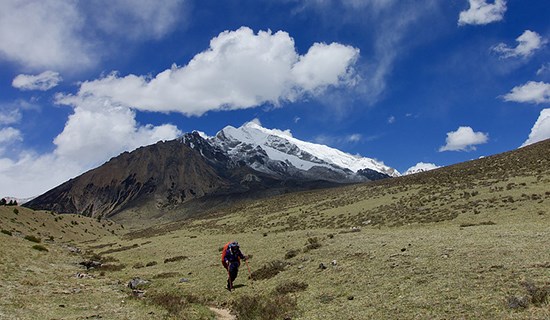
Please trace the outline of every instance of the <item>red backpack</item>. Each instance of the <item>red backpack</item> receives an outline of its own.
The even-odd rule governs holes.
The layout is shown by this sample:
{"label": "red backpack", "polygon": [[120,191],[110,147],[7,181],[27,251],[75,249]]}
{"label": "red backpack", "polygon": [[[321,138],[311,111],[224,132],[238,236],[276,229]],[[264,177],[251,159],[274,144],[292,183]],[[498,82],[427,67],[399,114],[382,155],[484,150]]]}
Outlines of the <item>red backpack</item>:
{"label": "red backpack", "polygon": [[222,265],[227,269],[228,267],[227,263],[225,261],[226,252],[227,252],[229,245],[233,242],[231,241],[224,245],[224,246],[222,250],[221,261],[222,261]]}

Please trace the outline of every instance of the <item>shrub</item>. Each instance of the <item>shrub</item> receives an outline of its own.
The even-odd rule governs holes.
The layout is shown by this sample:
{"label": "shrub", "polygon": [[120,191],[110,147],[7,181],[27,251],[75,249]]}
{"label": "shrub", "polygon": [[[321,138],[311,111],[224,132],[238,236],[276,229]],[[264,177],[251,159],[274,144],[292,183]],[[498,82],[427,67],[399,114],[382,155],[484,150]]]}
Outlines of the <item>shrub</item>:
{"label": "shrub", "polygon": [[152,262],[148,262],[146,265],[146,267],[149,267],[157,265],[157,262],[155,261],[150,261]]}
{"label": "shrub", "polygon": [[7,235],[12,236],[12,232],[7,230],[2,229],[1,232],[2,233]]}
{"label": "shrub", "polygon": [[180,273],[176,272],[162,272],[164,273],[160,273],[154,276],[153,275],[153,279],[162,279],[178,277],[180,276]]}
{"label": "shrub", "polygon": [[197,303],[202,303],[201,299],[196,296],[192,294],[182,294],[175,292],[169,292],[149,291],[146,296],[148,301],[152,303],[162,307],[167,310],[170,314],[175,315],[180,315],[184,311],[192,304]]}
{"label": "shrub", "polygon": [[539,287],[532,282],[530,281],[526,281],[522,283],[522,284],[528,293],[530,297],[530,302],[534,305],[539,307],[545,303],[550,295],[550,286],[540,287]]}
{"label": "shrub", "polygon": [[28,235],[23,238],[25,239],[32,242],[39,243],[41,242],[41,239],[32,235]]}
{"label": "shrub", "polygon": [[251,296],[248,295],[240,296],[232,302],[232,309],[237,315],[238,319],[243,320],[262,319],[269,320],[288,319],[292,317],[297,308],[297,303],[295,299],[287,295],[282,295],[273,294],[262,296],[257,295]]}
{"label": "shrub", "polygon": [[300,251],[300,250],[293,249],[288,251],[287,252],[285,255],[285,259],[290,259],[296,256],[297,256]]}
{"label": "shrub", "polygon": [[13,213],[17,215],[19,212],[20,211],[16,208],[14,208],[13,211]]}
{"label": "shrub", "polygon": [[32,247],[32,248],[39,251],[43,251],[47,252],[49,251],[45,246],[41,245],[35,245],[33,246]]}
{"label": "shrub", "polygon": [[308,238],[308,242],[306,245],[306,249],[305,247],[304,252],[308,252],[306,251],[317,249],[321,247],[322,246],[317,237],[311,237],[313,238]]}
{"label": "shrub", "polygon": [[134,269],[139,269],[144,267],[144,264],[140,262],[138,262],[136,263],[132,266]]}
{"label": "shrub", "polygon": [[174,257],[168,258],[164,260],[164,263],[174,262],[184,260],[189,258],[186,256],[178,256]]}
{"label": "shrub", "polygon": [[291,281],[291,282],[282,283],[277,286],[275,290],[277,293],[281,294],[285,294],[298,292],[307,290],[308,284],[304,282],[295,281]]}
{"label": "shrub", "polygon": [[257,280],[262,280],[269,279],[274,277],[279,273],[284,270],[287,264],[281,261],[277,260],[269,263],[263,266],[259,269],[255,271],[251,274],[252,279]]}

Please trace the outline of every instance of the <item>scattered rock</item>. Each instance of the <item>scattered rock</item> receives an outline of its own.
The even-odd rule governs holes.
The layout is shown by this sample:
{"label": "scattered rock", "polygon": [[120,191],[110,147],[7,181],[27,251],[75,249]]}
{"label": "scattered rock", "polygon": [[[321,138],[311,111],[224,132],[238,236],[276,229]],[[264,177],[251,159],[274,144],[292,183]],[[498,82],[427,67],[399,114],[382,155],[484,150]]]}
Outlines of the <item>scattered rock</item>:
{"label": "scattered rock", "polygon": [[73,246],[67,246],[66,248],[69,252],[77,254],[80,254],[81,252],[82,251],[78,248]]}
{"label": "scattered rock", "polygon": [[139,287],[143,287],[149,284],[151,282],[146,280],[145,280],[138,277],[136,278],[134,278],[130,281],[129,281],[127,286],[132,289],[138,289]]}
{"label": "scattered rock", "polygon": [[509,308],[514,309],[518,309],[522,308],[523,309],[528,307],[529,303],[528,298],[526,297],[520,297],[510,296],[512,297],[508,297],[507,302]]}
{"label": "scattered rock", "polygon": [[408,248],[403,248],[402,247],[401,252],[405,252],[407,249]]}
{"label": "scattered rock", "polygon": [[328,268],[322,263],[319,264],[319,269],[323,270]]}
{"label": "scattered rock", "polygon": [[181,278],[179,281],[179,283],[186,283],[190,282],[190,280],[186,278]]}
{"label": "scattered rock", "polygon": [[352,300],[354,300],[354,296],[352,295],[348,296],[347,299],[351,301]]}
{"label": "scattered rock", "polygon": [[133,290],[132,291],[132,295],[137,298],[143,298],[146,292],[147,291],[135,289]]}
{"label": "scattered rock", "polygon": [[85,273],[77,272],[75,275],[75,277],[80,279],[89,278],[93,278],[93,276],[89,274]]}
{"label": "scattered rock", "polygon": [[332,266],[336,266],[337,264],[337,260],[332,260],[331,264]]}

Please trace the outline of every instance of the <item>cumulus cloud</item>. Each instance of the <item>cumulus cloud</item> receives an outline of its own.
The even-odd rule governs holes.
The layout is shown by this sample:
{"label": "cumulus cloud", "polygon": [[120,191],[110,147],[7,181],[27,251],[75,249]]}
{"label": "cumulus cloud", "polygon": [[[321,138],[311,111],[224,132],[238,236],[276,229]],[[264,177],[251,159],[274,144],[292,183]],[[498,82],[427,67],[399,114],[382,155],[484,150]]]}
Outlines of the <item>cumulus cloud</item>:
{"label": "cumulus cloud", "polygon": [[537,104],[544,103],[550,103],[550,84],[543,82],[538,82],[530,81],[523,85],[514,87],[511,92],[505,95],[504,98],[505,101],[509,101],[525,103],[533,103]]}
{"label": "cumulus cloud", "polygon": [[62,80],[61,76],[57,72],[51,71],[46,71],[37,75],[33,75],[21,74],[15,77],[12,82],[12,86],[21,90],[35,90],[46,91],[58,85]]}
{"label": "cumulus cloud", "polygon": [[55,155],[63,158],[72,160],[85,166],[97,165],[109,158],[126,150],[132,150],[140,146],[152,144],[160,140],[168,140],[173,139],[181,135],[181,131],[173,125],[165,124],[160,126],[142,125],[136,122],[134,111],[124,106],[110,104],[109,100],[87,99],[74,108],[74,113],[70,115],[64,129],[53,141],[56,146]]}
{"label": "cumulus cloud", "polygon": [[476,132],[470,127],[464,126],[460,126],[456,131],[448,132],[446,140],[446,145],[441,147],[439,150],[440,152],[447,151],[471,151],[476,150],[476,145],[483,144],[488,142],[488,134],[481,132]]}
{"label": "cumulus cloud", "polygon": [[543,47],[547,42],[547,40],[542,38],[538,33],[529,30],[525,30],[523,34],[519,36],[516,40],[518,43],[517,47],[512,48],[505,44],[501,43],[493,47],[492,50],[500,54],[500,58],[523,57],[528,57],[532,55],[534,51]]}
{"label": "cumulus cloud", "polygon": [[[135,112],[126,107],[113,105],[106,101],[88,101],[75,108],[64,129],[54,140],[55,148],[53,152],[42,155],[38,155],[32,152],[24,151],[16,156],[0,158],[0,193],[23,197],[36,196],[83,172],[99,165],[110,158],[124,151],[130,150],[162,140],[171,140],[181,135],[181,131],[173,125],[167,124],[155,126],[149,124],[143,125],[136,122],[135,117]],[[0,145],[5,141],[21,139],[21,134],[14,129],[10,130],[2,129],[0,133]]]}
{"label": "cumulus cloud", "polygon": [[523,143],[521,147],[550,138],[550,109],[543,109],[540,114],[539,117],[533,126],[529,135],[528,139]]}
{"label": "cumulus cloud", "polygon": [[277,105],[284,101],[294,101],[305,95],[314,95],[331,86],[351,86],[355,83],[353,66],[359,55],[359,49],[337,43],[325,44],[316,43],[302,56],[296,52],[293,39],[285,32],[260,31],[256,34],[249,28],[243,27],[235,31],[224,31],[211,40],[209,49],[196,55],[186,66],[180,67],[175,65],[151,78],[144,76],[130,75],[121,77],[114,73],[100,79],[82,83],[77,95],[58,96],[58,102],[62,104],[78,105],[90,97],[110,100],[114,103],[146,111],[179,112],[183,114],[199,116],[211,110],[229,110],[249,108],[268,103]]}
{"label": "cumulus cloud", "polygon": [[433,170],[441,167],[439,166],[438,166],[433,163],[428,163],[420,162],[406,170],[403,174],[403,175],[407,175],[422,172]]}
{"label": "cumulus cloud", "polygon": [[468,10],[460,12],[458,24],[461,26],[466,25],[483,25],[502,20],[507,8],[505,0],[495,0],[493,4],[489,3],[485,0],[469,0],[470,6]]}
{"label": "cumulus cloud", "polygon": [[34,1],[5,0],[0,2],[0,57],[13,61],[32,69],[45,68],[64,69],[71,65],[81,68],[89,66],[93,63],[94,58],[90,51],[91,47],[80,35],[84,25],[84,20],[77,7],[77,2],[72,1],[64,2],[52,0]]}
{"label": "cumulus cloud", "polygon": [[12,127],[8,127],[6,128],[0,129],[0,143],[5,144],[13,143],[13,142],[22,140],[22,135],[20,131],[19,130]]}
{"label": "cumulus cloud", "polygon": [[[102,56],[107,43],[115,37],[136,41],[160,38],[175,28],[182,15],[183,0],[166,0],[161,7],[155,2],[146,0],[96,1],[67,1],[45,0],[38,1],[2,0],[0,4],[0,58],[15,62],[30,70],[51,69],[66,71],[82,70],[95,65]],[[109,44],[115,46],[120,45],[120,40]]]}

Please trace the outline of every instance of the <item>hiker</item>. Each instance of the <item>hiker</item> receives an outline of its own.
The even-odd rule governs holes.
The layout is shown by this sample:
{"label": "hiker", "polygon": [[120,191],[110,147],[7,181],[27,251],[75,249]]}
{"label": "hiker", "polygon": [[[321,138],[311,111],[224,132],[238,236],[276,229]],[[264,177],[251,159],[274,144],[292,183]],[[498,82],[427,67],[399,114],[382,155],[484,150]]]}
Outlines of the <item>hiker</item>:
{"label": "hiker", "polygon": [[241,253],[238,242],[234,241],[235,242],[230,242],[225,245],[223,249],[222,256],[222,263],[228,272],[227,290],[231,291],[233,288],[233,283],[237,277],[241,259],[246,260],[246,256]]}

